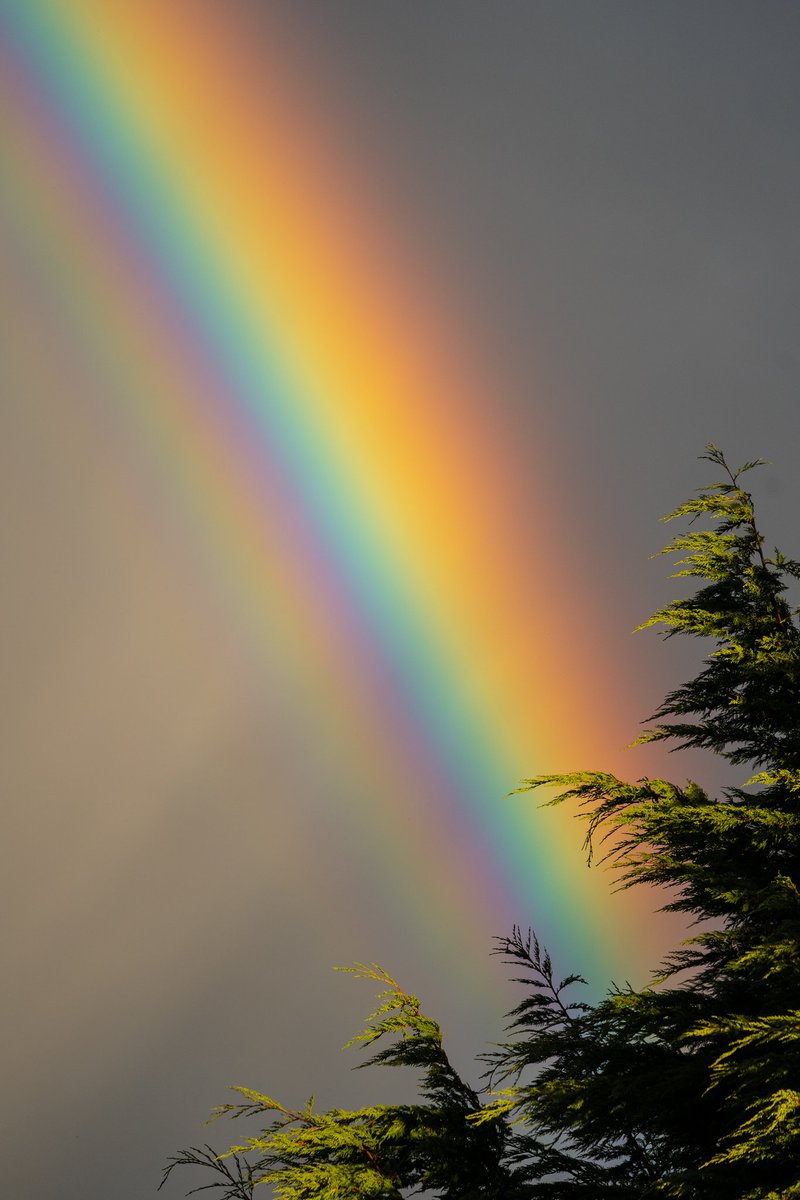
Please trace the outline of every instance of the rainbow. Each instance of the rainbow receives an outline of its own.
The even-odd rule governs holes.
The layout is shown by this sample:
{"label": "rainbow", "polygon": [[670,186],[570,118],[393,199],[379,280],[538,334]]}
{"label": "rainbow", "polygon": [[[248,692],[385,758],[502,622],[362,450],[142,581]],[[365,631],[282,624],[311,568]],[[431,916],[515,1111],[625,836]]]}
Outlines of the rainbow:
{"label": "rainbow", "polygon": [[147,479],[149,500],[192,546],[199,568],[222,597],[225,618],[240,625],[256,668],[305,711],[305,737],[352,797],[340,820],[351,824],[355,851],[371,861],[380,902],[432,927],[438,945],[468,946],[478,929],[532,922],[557,955],[601,982],[655,964],[646,949],[651,906],[608,894],[608,876],[586,870],[579,849],[581,832],[567,813],[504,797],[522,775],[608,763],[607,738],[617,730],[584,693],[581,677],[611,677],[574,598],[558,591],[555,563],[571,533],[564,521],[519,515],[522,503],[546,514],[553,475],[543,446],[520,447],[491,420],[491,401],[511,386],[443,284],[447,263],[425,253],[419,218],[398,213],[343,132],[348,118],[333,105],[302,33],[268,11],[260,15],[258,35],[226,7],[200,1],[21,0],[1,7],[4,131],[2,207],[72,338],[104,381],[108,403],[100,436]]}

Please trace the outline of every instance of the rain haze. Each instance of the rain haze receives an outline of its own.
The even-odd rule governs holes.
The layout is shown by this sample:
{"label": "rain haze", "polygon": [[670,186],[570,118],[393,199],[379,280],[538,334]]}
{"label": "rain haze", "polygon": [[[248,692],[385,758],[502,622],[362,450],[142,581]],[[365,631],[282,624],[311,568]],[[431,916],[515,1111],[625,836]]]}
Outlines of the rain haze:
{"label": "rain haze", "polygon": [[340,1050],[372,1007],[370,986],[330,973],[333,965],[378,960],[442,1023],[454,1061],[476,1080],[472,1055],[499,1039],[515,994],[490,946],[514,922],[540,930],[563,971],[584,970],[596,992],[625,976],[640,984],[680,933],[645,893],[607,899],[609,874],[586,868],[573,816],[506,793],[529,774],[589,767],[720,783],[717,765],[624,747],[697,655],[632,629],[671,595],[658,518],[715,474],[698,456],[712,440],[736,463],[761,455],[773,464],[751,477],[767,541],[796,556],[800,253],[800,11],[794,3],[587,1],[406,4],[361,0],[95,5],[19,0],[0,14],[0,253],[3,755],[3,1172],[9,1195],[50,1200],[145,1200],[170,1153],[230,1131],[201,1125],[230,1084],[245,1083],[288,1101],[353,1106],[408,1094],[409,1083],[351,1069],[358,1052]]}

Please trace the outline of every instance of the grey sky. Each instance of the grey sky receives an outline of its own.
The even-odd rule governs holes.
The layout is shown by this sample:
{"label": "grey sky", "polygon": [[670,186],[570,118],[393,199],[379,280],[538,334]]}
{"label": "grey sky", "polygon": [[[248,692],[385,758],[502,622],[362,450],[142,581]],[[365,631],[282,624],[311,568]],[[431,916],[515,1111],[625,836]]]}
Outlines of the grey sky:
{"label": "grey sky", "polygon": [[[425,238],[442,245],[447,281],[476,313],[519,387],[502,419],[552,452],[564,490],[553,502],[569,508],[573,492],[593,499],[579,521],[585,554],[619,597],[619,630],[626,632],[665,598],[663,565],[645,561],[662,539],[655,519],[709,475],[695,460],[709,439],[736,460],[761,454],[775,462],[757,483],[768,536],[796,555],[800,261],[800,69],[800,8],[792,2],[397,2],[393,0],[272,0],[322,62],[354,116],[349,132],[401,201],[426,217]],[[308,917],[293,923],[292,877],[266,852],[278,904],[262,915],[253,878],[260,861],[220,817],[216,799],[235,785],[240,806],[255,814],[275,757],[290,758],[293,794],[304,795],[303,747],[285,710],[242,676],[234,643],[216,624],[215,598],[201,596],[187,618],[183,577],[141,537],[135,514],[96,512],[85,480],[104,471],[58,400],[80,393],[81,373],[68,348],[53,347],[50,365],[26,359],[18,341],[38,300],[27,292],[11,236],[0,236],[0,332],[32,402],[3,398],[0,485],[11,521],[7,550],[10,621],[5,630],[10,742],[4,757],[12,801],[10,863],[15,886],[4,905],[30,933],[13,939],[6,1029],[12,1074],[2,1118],[14,1195],[50,1200],[141,1200],[152,1194],[166,1154],[206,1135],[199,1123],[230,1082],[250,1082],[296,1101],[315,1090],[323,1103],[377,1100],[382,1088],[365,1074],[349,1075],[338,1048],[355,1030],[371,996],[330,976],[316,956]],[[304,882],[337,910],[343,959],[379,957],[430,998],[463,1061],[474,1038],[499,1036],[480,1012],[459,1026],[460,1000],[445,974],[436,978],[411,932],[371,926],[371,914],[347,909],[369,884],[340,895],[334,863],[327,878]],[[132,807],[162,792],[167,771],[174,805],[142,891],[139,878],[111,878],[103,857],[104,785],[121,775]],[[654,640],[624,645],[642,658],[659,694],[635,698],[641,717],[686,661]],[[78,676],[91,658],[83,723],[70,711],[70,690],[50,687],[51,674]],[[93,925],[116,904],[120,937],[103,962],[93,956]],[[310,799],[286,826],[286,838],[325,837]],[[174,721],[174,760],[148,756],[146,732]],[[157,631],[172,656],[150,677],[135,674]],[[63,885],[64,905],[40,906],[35,881],[40,870]],[[184,993],[165,1003],[158,982],[185,955]],[[86,768],[88,713],[105,738],[96,766]],[[55,561],[62,562],[58,595],[39,587]],[[78,812],[96,833],[88,844],[69,831]],[[37,1006],[50,1016],[38,1027],[27,1014]],[[52,806],[65,793],[75,812]],[[54,842],[41,832],[61,820]],[[129,838],[145,837],[132,816]]]}

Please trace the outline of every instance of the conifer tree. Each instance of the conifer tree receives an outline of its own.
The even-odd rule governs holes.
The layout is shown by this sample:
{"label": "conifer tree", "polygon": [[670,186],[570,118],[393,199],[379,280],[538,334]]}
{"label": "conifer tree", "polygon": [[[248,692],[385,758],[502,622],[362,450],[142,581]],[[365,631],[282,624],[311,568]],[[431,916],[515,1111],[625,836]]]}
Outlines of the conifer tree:
{"label": "conifer tree", "polygon": [[190,1149],[170,1160],[162,1184],[179,1164],[203,1166],[212,1174],[204,1184],[226,1200],[249,1200],[262,1182],[281,1200],[398,1199],[425,1192],[444,1200],[580,1200],[670,1197],[676,1200],[789,1200],[800,1197],[800,624],[786,593],[800,566],[777,551],[768,557],[742,478],[760,459],[734,472],[712,444],[704,456],[723,476],[665,518],[691,521],[663,552],[679,555],[677,574],[701,581],[694,596],[670,603],[644,624],[704,639],[713,645],[697,677],[667,695],[640,741],[672,740],[676,747],[702,747],[747,769],[743,783],[712,797],[696,784],[645,778],[633,784],[597,771],[541,776],[524,782],[522,789],[555,788],[553,803],[574,802],[587,824],[586,847],[614,863],[622,888],[652,883],[668,890],[666,909],[684,913],[701,930],[670,955],[645,989],[615,988],[593,1006],[572,996],[580,975],[558,979],[548,952],[517,928],[495,948],[514,967],[524,996],[510,1015],[509,1040],[482,1056],[484,1072],[479,1088],[462,1081],[445,1054],[440,1028],[396,982],[374,965],[351,970],[381,988],[378,1008],[354,1043],[375,1050],[365,1063],[412,1067],[420,1076],[420,1102],[343,1111],[289,1110],[265,1095],[240,1087],[238,1103],[221,1105],[214,1115],[268,1119],[265,1127],[218,1156],[210,1147]]}

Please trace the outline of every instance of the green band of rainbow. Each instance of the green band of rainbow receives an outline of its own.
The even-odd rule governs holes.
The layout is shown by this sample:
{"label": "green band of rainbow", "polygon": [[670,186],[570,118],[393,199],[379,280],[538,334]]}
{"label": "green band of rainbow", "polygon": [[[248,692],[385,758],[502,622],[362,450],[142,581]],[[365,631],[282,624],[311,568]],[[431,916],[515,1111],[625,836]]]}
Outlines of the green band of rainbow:
{"label": "green band of rainbow", "polygon": [[336,142],[335,120],[324,120],[292,39],[276,26],[255,52],[244,28],[224,22],[225,5],[29,1],[2,6],[4,90],[9,122],[3,204],[41,278],[108,389],[109,410],[98,438],[150,466],[159,501],[191,541],[267,677],[306,711],[307,735],[353,797],[343,816],[373,867],[383,901],[435,926],[441,939],[471,940],[475,929],[530,922],[567,963],[596,977],[640,963],[647,927],[633,906],[605,898],[608,881],[586,872],[567,813],[537,813],[529,798],[501,799],[522,774],[575,767],[572,735],[559,726],[588,644],[570,630],[571,614],[540,565],[558,539],[548,532],[533,554],[503,475],[524,463],[524,452],[491,426],[491,392],[503,382],[481,373],[438,298],[434,265],[404,257],[414,231],[375,218],[376,180]]}

